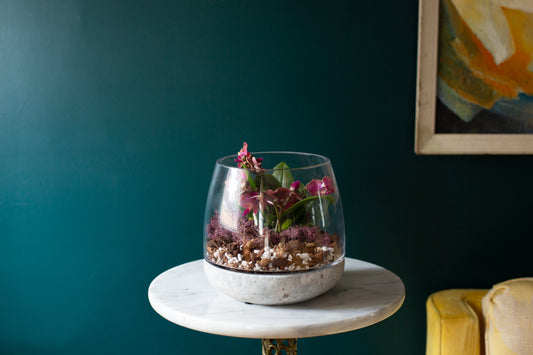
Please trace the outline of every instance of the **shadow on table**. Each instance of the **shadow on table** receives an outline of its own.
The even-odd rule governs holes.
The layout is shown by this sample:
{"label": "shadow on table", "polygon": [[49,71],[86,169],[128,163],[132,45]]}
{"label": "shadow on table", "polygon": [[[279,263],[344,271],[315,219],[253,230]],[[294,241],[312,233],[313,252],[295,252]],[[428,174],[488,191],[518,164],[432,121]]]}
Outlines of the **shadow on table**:
{"label": "shadow on table", "polygon": [[[393,302],[398,299],[401,304],[403,292],[403,283],[397,276],[387,270],[379,268],[370,268],[361,270],[345,270],[341,278],[333,288],[324,294],[316,298],[306,302],[292,305],[278,306],[295,310],[302,309],[309,310],[313,309],[327,312],[354,309],[355,304],[358,310],[380,307],[384,304]],[[399,291],[391,293],[395,288]]]}

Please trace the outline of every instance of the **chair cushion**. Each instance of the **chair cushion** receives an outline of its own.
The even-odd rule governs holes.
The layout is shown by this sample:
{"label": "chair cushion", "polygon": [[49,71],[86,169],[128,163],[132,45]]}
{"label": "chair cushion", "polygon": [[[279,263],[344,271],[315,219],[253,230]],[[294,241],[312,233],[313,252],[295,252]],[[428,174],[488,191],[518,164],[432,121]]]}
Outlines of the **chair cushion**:
{"label": "chair cushion", "polygon": [[482,308],[486,326],[485,335],[486,355],[529,355],[533,354],[533,278],[520,278],[511,280],[495,285],[482,300]]}
{"label": "chair cushion", "polygon": [[489,290],[457,289],[438,291],[428,298],[426,305],[427,313],[427,332],[426,355],[477,355],[484,354],[483,339],[483,327],[481,305],[482,298]]}

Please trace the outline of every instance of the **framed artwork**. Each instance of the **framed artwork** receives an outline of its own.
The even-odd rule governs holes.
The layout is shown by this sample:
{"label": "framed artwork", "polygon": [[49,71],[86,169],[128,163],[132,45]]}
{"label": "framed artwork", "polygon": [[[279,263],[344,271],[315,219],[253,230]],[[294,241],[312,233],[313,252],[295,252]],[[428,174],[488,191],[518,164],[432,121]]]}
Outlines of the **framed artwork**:
{"label": "framed artwork", "polygon": [[419,21],[417,98],[415,141],[415,153],[420,154],[533,154],[533,0],[420,0]]}

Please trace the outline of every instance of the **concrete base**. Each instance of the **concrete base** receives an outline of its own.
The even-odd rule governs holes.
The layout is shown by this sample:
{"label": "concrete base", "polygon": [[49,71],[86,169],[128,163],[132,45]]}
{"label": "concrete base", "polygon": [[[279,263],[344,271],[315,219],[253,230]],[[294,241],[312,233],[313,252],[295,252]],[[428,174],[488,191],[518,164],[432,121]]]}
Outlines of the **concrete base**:
{"label": "concrete base", "polygon": [[242,302],[264,305],[274,305],[291,304],[306,301],[316,297],[330,290],[340,278],[344,269],[344,257],[341,261],[320,269],[286,274],[263,274],[229,270],[211,264],[204,260],[204,271],[211,285],[220,291]]}

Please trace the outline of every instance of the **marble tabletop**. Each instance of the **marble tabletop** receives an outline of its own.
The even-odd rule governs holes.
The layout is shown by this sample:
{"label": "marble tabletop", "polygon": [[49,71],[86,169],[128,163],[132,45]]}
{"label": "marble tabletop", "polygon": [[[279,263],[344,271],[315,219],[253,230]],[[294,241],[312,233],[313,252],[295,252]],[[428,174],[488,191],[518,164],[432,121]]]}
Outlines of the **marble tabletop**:
{"label": "marble tabletop", "polygon": [[334,334],[362,328],[381,321],[395,313],[402,305],[405,295],[405,289],[402,280],[391,272],[379,266],[366,262],[346,257],[345,270],[340,280],[331,290],[321,296],[303,303],[280,306],[264,306],[243,303],[221,293],[212,287],[204,275],[203,260],[198,260],[175,267],[164,272],[155,278],[150,285],[148,295],[152,307],[162,316],[172,322],[191,329],[214,334],[246,338],[301,338]]}

